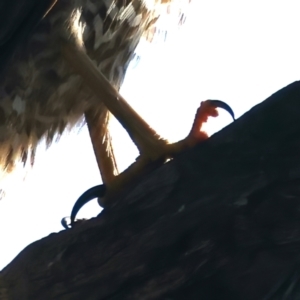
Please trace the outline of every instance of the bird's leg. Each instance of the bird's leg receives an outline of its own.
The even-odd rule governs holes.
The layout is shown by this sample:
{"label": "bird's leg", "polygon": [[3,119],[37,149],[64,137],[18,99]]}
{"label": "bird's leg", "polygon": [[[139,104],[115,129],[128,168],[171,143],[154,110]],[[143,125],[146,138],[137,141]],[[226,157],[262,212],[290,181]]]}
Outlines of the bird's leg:
{"label": "bird's leg", "polygon": [[62,41],[62,52],[65,58],[75,70],[76,72],[82,76],[86,83],[97,96],[99,100],[103,102],[108,109],[118,120],[128,133],[131,138],[138,148],[140,152],[144,157],[148,157],[149,161],[153,161],[161,157],[165,151],[167,142],[159,137],[157,133],[139,116],[118,92],[114,88],[106,78],[100,72],[89,58],[83,51],[64,41]]}
{"label": "bird's leg", "polygon": [[[105,200],[101,205],[106,205],[111,196],[123,189],[128,184],[135,181],[146,168],[152,169],[157,167],[157,163],[161,164],[167,159],[186,149],[191,147],[207,138],[207,135],[201,131],[202,123],[207,121],[208,116],[216,117],[218,114],[216,108],[219,107],[226,109],[234,118],[231,108],[225,103],[217,100],[209,100],[202,102],[200,107],[197,112],[194,124],[189,135],[183,140],[173,144],[169,144],[158,135],[131,107],[106,79],[83,51],[66,42],[62,41],[62,52],[65,58],[75,70],[85,81],[98,98],[118,120],[126,130],[140,151],[140,155],[136,161],[126,170],[118,176],[114,177],[109,174],[106,179],[107,183]],[[93,128],[90,131],[93,140],[98,137],[93,137]],[[90,123],[89,127],[93,127],[93,123]],[[94,147],[97,153],[97,144]],[[98,163],[101,168],[101,162]]]}
{"label": "bird's leg", "polygon": [[[117,198],[119,193],[123,191],[125,187],[130,184],[134,184],[138,178],[142,174],[153,170],[160,166],[164,162],[164,158],[168,157],[172,157],[181,152],[192,147],[208,138],[207,134],[200,129],[210,116],[214,117],[218,116],[217,108],[222,108],[229,112],[235,121],[233,110],[225,103],[218,100],[206,100],[208,101],[203,101],[197,111],[191,131],[186,138],[176,143],[167,145],[165,156],[160,160],[151,163],[141,155],[135,162],[113,180],[112,184],[105,185],[92,188],[83,194],[76,202],[72,210],[71,217],[71,228],[73,225],[77,213],[81,208],[81,207],[97,196],[99,203],[103,208],[115,202],[113,200]],[[66,221],[66,217],[62,221],[62,223],[65,228],[69,228]],[[102,193],[90,193],[98,190]]]}
{"label": "bird's leg", "polygon": [[85,112],[85,117],[87,124],[95,155],[99,170],[104,184],[109,185],[114,181],[115,177],[119,174],[111,142],[109,131],[107,129],[109,118],[109,113],[103,104],[103,110],[101,111],[101,115],[97,114],[95,115],[94,111],[90,110]]}

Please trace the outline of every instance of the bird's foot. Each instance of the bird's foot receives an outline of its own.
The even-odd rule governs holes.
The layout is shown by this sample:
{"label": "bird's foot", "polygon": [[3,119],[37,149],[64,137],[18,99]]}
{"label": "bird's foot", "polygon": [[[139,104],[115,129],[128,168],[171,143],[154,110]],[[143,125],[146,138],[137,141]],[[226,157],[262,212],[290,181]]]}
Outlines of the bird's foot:
{"label": "bird's foot", "polygon": [[204,141],[204,140],[208,139],[207,133],[201,130],[203,123],[207,122],[208,117],[217,117],[218,113],[217,108],[221,108],[225,110],[232,116],[233,120],[235,120],[234,113],[230,106],[224,102],[219,100],[207,100],[201,102],[200,106],[197,110],[193,125],[190,132],[186,138],[177,142],[168,145],[168,155],[172,157],[176,154],[193,147],[197,144]]}
{"label": "bird's foot", "polygon": [[229,105],[222,101],[216,100],[208,100],[201,102],[200,106],[197,110],[193,125],[190,132],[186,138],[178,142],[168,145],[164,147],[160,157],[159,157],[153,162],[147,155],[142,153],[134,163],[127,169],[119,175],[115,177],[111,183],[106,186],[102,185],[97,186],[90,189],[81,195],[76,202],[72,210],[70,219],[71,219],[70,225],[68,225],[65,217],[62,221],[63,227],[67,229],[73,227],[75,223],[75,219],[78,212],[86,203],[95,198],[97,198],[100,205],[105,207],[110,201],[110,199],[114,198],[127,186],[141,176],[142,173],[146,171],[151,171],[164,163],[167,158],[172,158],[177,154],[192,147],[208,138],[207,134],[201,130],[202,126],[208,119],[208,117],[217,117],[218,113],[217,108],[222,108],[228,112],[232,117],[234,121],[235,119],[233,111]]}
{"label": "bird's foot", "polygon": [[[201,129],[203,123],[206,122],[209,116],[216,117],[218,114],[216,108],[220,107],[228,111],[234,119],[232,110],[226,103],[216,100],[209,100],[202,102],[200,107],[197,112],[194,124],[189,134],[185,139],[173,144],[169,144],[156,133],[133,109],[103,75],[82,49],[77,48],[65,41],[61,41],[61,49],[65,58],[79,75],[81,75],[86,84],[94,93],[98,102],[94,105],[102,105],[103,102],[108,109],[118,120],[125,129],[138,148],[140,153],[139,157],[129,168],[116,177],[113,172],[113,168],[114,163],[109,161],[103,165],[107,172],[101,171],[102,174],[106,174],[103,180],[107,189],[104,200],[99,203],[104,206],[111,205],[109,201],[114,198],[112,196],[120,193],[130,182],[134,182],[146,170],[152,170],[163,163],[169,158],[173,158],[176,154],[194,146],[208,137]],[[89,197],[81,199],[82,195],[75,204],[74,209],[78,211]],[[98,132],[97,127],[94,132],[90,130],[91,135]],[[104,147],[98,147],[100,153]],[[103,140],[100,135],[98,140]],[[96,126],[91,123],[92,127]],[[97,151],[97,147],[93,147]],[[99,153],[99,157],[103,154]],[[94,140],[98,139],[95,136]],[[71,226],[73,221],[71,219]]]}
{"label": "bird's foot", "polygon": [[234,113],[231,107],[226,103],[222,101],[218,100],[207,100],[201,102],[200,106],[197,110],[193,125],[189,134],[187,137],[187,139],[191,140],[191,144],[190,148],[194,146],[194,143],[198,143],[208,138],[207,134],[203,131],[201,130],[203,123],[207,122],[209,116],[210,117],[216,117],[219,115],[217,109],[217,108],[221,108],[228,112],[231,116],[235,122],[235,118]]}
{"label": "bird's foot", "polygon": [[78,224],[83,222],[81,221],[85,221],[85,219],[75,220],[77,214],[82,207],[86,204],[92,200],[96,198],[100,199],[105,196],[106,190],[106,186],[104,185],[98,185],[89,189],[80,196],[75,203],[72,209],[69,224],[67,221],[68,217],[63,218],[61,221],[62,226],[66,229],[69,229],[74,227],[75,223]]}

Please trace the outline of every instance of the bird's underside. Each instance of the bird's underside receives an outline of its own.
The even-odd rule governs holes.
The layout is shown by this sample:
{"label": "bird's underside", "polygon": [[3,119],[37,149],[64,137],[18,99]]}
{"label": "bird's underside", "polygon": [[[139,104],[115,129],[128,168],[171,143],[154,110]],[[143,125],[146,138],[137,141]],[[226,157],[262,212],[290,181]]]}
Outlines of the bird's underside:
{"label": "bird's underside", "polygon": [[[156,133],[128,104],[117,91],[123,81],[128,63],[139,41],[156,20],[162,7],[176,0],[134,0],[130,1],[118,0],[52,0],[40,10],[41,17],[46,15],[35,29],[33,25],[28,26],[19,44],[11,42],[11,60],[3,67],[1,80],[0,109],[0,163],[5,174],[13,169],[16,162],[21,160],[25,165],[28,160],[33,164],[35,150],[39,141],[45,137],[49,145],[56,135],[62,134],[65,129],[73,126],[85,115],[103,181],[106,186],[108,198],[135,177],[148,165],[156,161],[164,161],[179,152],[194,145],[206,137],[200,130],[202,122],[209,116],[217,116],[216,107],[220,106],[230,111],[221,101],[205,102],[199,110],[193,129],[187,138],[175,144],[169,144]],[[107,109],[118,119],[140,151],[140,156],[135,163],[119,176],[115,176],[115,163],[107,129],[108,115]],[[2,40],[2,47],[15,39],[16,32],[22,31],[22,27],[8,31],[8,36],[3,33]],[[27,13],[24,19],[30,19]]]}
{"label": "bird's underside", "polygon": [[[115,164],[107,128],[108,118],[107,110],[103,103],[103,91],[99,96],[87,86],[81,66],[75,73],[72,58],[68,60],[68,50],[72,54],[73,49],[92,61],[97,71],[101,71],[114,88],[118,90],[123,80],[130,59],[139,41],[156,20],[162,8],[171,3],[179,4],[180,0],[131,0],[46,0],[42,2],[35,0],[22,0],[17,3],[4,0],[0,12],[0,45],[1,49],[0,58],[1,77],[0,110],[0,164],[3,170],[2,176],[13,170],[16,162],[21,161],[24,165],[28,162],[33,164],[35,152],[38,143],[44,136],[49,145],[56,135],[61,135],[64,130],[79,122],[85,115],[99,166],[101,170],[104,182],[110,182],[114,176]],[[10,20],[5,16],[10,12]]]}
{"label": "bird's underside", "polygon": [[[1,86],[0,120],[1,156],[1,164],[6,172],[12,169],[17,159],[20,158],[25,163],[29,155],[34,151],[39,140],[44,137],[51,143],[56,133],[61,134],[67,126],[71,126],[77,123],[85,112],[89,112],[90,117],[105,123],[107,111],[96,95],[85,85],[82,76],[74,72],[71,64],[66,61],[62,54],[62,42],[66,43],[71,47],[80,49],[92,59],[99,70],[103,72],[108,80],[118,89],[124,77],[127,65],[131,55],[143,32],[151,19],[149,10],[144,7],[140,1],[111,1],[59,0],[35,29],[31,37],[20,45],[2,77]],[[135,20],[140,13],[144,14],[142,19]],[[140,24],[133,24],[139,20]]]}

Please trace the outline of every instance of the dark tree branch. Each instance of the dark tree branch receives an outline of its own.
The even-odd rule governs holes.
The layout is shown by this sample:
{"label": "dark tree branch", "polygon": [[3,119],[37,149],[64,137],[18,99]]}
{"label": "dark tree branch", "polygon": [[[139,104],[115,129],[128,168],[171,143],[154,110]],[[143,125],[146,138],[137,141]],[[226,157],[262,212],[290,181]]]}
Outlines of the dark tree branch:
{"label": "dark tree branch", "polygon": [[261,104],[255,107],[234,123],[191,151],[181,154],[172,161],[146,176],[119,199],[118,205],[104,211],[99,217],[86,222],[71,230],[53,234],[28,246],[0,274],[0,299],[199,299],[241,299],[245,300],[270,299],[300,299],[299,252],[300,238],[300,82],[295,82],[273,95]]}

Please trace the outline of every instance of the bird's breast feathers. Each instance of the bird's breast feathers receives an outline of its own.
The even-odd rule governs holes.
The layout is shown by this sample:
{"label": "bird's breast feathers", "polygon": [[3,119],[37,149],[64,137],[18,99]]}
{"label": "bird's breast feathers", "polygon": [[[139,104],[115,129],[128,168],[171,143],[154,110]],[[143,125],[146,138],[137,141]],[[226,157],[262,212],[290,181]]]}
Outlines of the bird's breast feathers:
{"label": "bird's breast feathers", "polygon": [[39,24],[29,39],[21,44],[12,59],[7,70],[1,80],[0,95],[0,163],[4,168],[6,172],[13,168],[15,161],[21,158],[25,162],[31,149],[35,150],[39,140],[45,136],[50,143],[56,134],[61,134],[67,126],[71,126],[77,123],[82,117],[85,111],[91,108],[95,109],[95,113],[100,113],[104,106],[99,105],[91,92],[85,86],[81,77],[77,75],[61,55],[61,39],[67,40],[77,47],[81,47],[106,77],[118,89],[124,78],[127,66],[140,39],[156,20],[162,5],[168,4],[171,0],[60,0]]}

